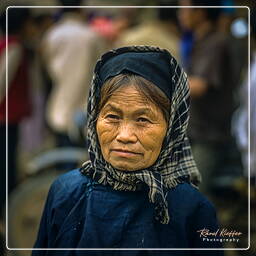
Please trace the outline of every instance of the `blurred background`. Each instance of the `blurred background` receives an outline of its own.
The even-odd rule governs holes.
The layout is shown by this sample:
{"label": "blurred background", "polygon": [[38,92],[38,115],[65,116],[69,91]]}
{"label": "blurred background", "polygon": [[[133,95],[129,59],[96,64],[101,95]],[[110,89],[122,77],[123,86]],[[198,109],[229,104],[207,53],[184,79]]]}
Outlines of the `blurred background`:
{"label": "blurred background", "polygon": [[[200,189],[215,205],[221,228],[242,233],[238,242],[225,242],[224,248],[248,248],[248,231],[251,230],[251,249],[246,251],[227,250],[225,256],[256,255],[256,226],[255,222],[256,188],[255,184],[256,168],[256,69],[255,27],[256,23],[254,1],[227,0],[165,0],[132,0],[128,1],[106,0],[46,0],[42,1],[24,0],[1,1],[0,12],[1,29],[0,34],[0,117],[1,147],[0,163],[1,187],[1,215],[0,226],[1,242],[0,255],[12,255],[16,256],[29,255],[30,251],[5,251],[5,177],[6,164],[8,169],[8,246],[12,248],[32,248],[35,241],[40,218],[49,187],[56,176],[79,166],[88,159],[86,143],[86,103],[94,66],[100,55],[110,49],[127,45],[153,45],[168,49],[180,62],[188,74],[191,91],[191,115],[188,133],[192,146],[193,153],[203,180]],[[6,122],[6,59],[5,50],[8,44],[8,122]],[[250,183],[251,224],[248,228],[248,168],[251,172]],[[248,8],[235,8],[235,6],[250,6],[251,16],[250,53],[248,47]],[[34,7],[8,8],[8,37],[6,42],[6,7],[11,6],[32,6]],[[221,6],[221,8],[184,8],[184,6],[210,6]],[[6,128],[8,132],[8,158],[6,162]],[[86,6],[86,8],[61,8],[61,6]],[[249,57],[251,69],[250,77],[248,77],[248,61]],[[137,7],[113,8],[117,5]],[[150,5],[162,8],[145,8]],[[251,141],[247,140],[249,129]],[[59,7],[38,7],[42,5]],[[250,128],[248,120],[250,115]],[[172,8],[165,6],[177,6]]]}

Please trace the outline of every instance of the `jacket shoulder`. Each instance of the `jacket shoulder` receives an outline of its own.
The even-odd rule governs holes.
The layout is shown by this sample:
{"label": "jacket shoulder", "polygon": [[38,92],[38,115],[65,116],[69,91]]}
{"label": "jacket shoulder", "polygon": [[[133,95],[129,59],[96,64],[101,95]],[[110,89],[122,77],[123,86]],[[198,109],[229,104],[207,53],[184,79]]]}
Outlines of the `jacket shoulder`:
{"label": "jacket shoulder", "polygon": [[65,198],[68,199],[71,197],[74,199],[79,198],[85,189],[87,185],[91,182],[90,178],[87,177],[82,174],[79,170],[80,169],[76,169],[68,172],[59,176],[53,183],[51,186],[49,194],[52,194],[56,200],[58,198],[64,200]]}

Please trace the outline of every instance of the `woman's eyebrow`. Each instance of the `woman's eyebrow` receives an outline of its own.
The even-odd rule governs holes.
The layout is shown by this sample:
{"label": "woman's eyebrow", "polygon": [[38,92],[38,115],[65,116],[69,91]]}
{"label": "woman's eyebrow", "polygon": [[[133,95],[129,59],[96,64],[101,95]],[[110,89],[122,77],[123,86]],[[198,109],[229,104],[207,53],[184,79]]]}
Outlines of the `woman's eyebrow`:
{"label": "woman's eyebrow", "polygon": [[143,107],[145,108],[141,108],[135,111],[134,114],[140,115],[145,114],[147,114],[152,115],[153,113],[152,109],[148,107]]}
{"label": "woman's eyebrow", "polygon": [[[150,107],[142,107],[138,109],[133,112],[134,115],[141,115],[145,114],[150,115],[154,115],[154,113]],[[122,114],[123,112],[123,111],[114,105],[110,103],[106,104],[103,111],[113,111],[119,114]]]}
{"label": "woman's eyebrow", "polygon": [[107,104],[106,104],[103,110],[104,111],[110,111],[108,110],[113,111],[118,113],[122,113],[122,112],[119,108],[115,106],[110,103],[109,103]]}

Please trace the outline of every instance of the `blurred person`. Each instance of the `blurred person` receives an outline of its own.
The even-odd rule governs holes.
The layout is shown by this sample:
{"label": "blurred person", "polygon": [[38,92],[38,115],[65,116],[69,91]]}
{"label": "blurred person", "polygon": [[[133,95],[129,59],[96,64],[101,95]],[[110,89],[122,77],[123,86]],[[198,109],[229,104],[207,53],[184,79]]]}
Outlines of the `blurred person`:
{"label": "blurred person", "polygon": [[[97,59],[104,49],[104,40],[95,33],[87,24],[81,8],[63,8],[60,20],[47,31],[42,43],[43,53],[46,67],[52,80],[52,89],[48,98],[46,114],[47,120],[50,127],[56,136],[58,146],[72,146],[73,144],[68,135],[73,126],[75,114],[83,109],[84,101],[87,97],[90,83],[92,76],[92,68]],[[81,0],[72,1],[66,0],[60,2],[65,6],[80,6]]]}
{"label": "blurred person", "polygon": [[180,54],[181,62],[185,70],[187,70],[189,66],[189,62],[192,49],[193,45],[193,33],[190,31],[188,30],[184,30],[181,36],[180,45]]}
{"label": "blurred person", "polygon": [[30,78],[32,86],[30,91],[31,99],[31,105],[33,110],[29,118],[23,121],[20,126],[20,137],[19,148],[23,148],[20,154],[20,159],[28,159],[32,157],[37,152],[41,151],[45,144],[45,141],[48,130],[45,120],[45,114],[46,98],[49,86],[48,80],[46,74],[41,56],[40,48],[40,44],[45,33],[53,24],[53,16],[44,9],[43,12],[39,13],[33,12],[33,26],[35,27],[36,31],[34,38],[27,47],[29,47],[30,56]]}
{"label": "blurred person", "polygon": [[50,77],[43,59],[43,51],[44,51],[43,47],[44,47],[43,43],[43,39],[46,33],[54,24],[54,17],[53,13],[42,13],[36,16],[35,15],[35,20],[38,30],[39,28],[40,34],[40,39],[39,45],[37,49],[37,53],[39,65],[40,72],[43,85],[44,89],[45,97],[46,101],[50,93],[52,86],[52,81]]}
{"label": "blurred person", "polygon": [[[252,9],[251,14],[251,47],[250,78],[246,77],[240,87],[240,105],[237,111],[234,115],[233,130],[236,137],[237,142],[242,153],[243,164],[244,168],[244,176],[248,177],[248,168],[250,167],[251,178],[252,180],[252,185],[255,186],[256,178],[256,9]],[[249,122],[248,118],[250,115],[250,152],[249,149],[249,141],[248,126]],[[249,99],[248,95],[250,95],[250,106],[249,105]],[[248,154],[250,154],[250,163],[249,161]],[[249,106],[251,111],[249,113]]]}
{"label": "blurred person", "polygon": [[[178,15],[181,26],[184,30],[193,32],[193,43],[188,61],[187,71],[189,76],[189,81],[192,99],[191,106],[191,118],[189,130],[189,135],[192,142],[192,149],[200,171],[202,172],[202,184],[200,189],[208,194],[218,193],[224,189],[232,185],[237,176],[241,176],[241,167],[240,156],[231,133],[231,120],[232,114],[235,108],[234,93],[237,87],[238,80],[240,73],[235,66],[236,61],[232,46],[234,43],[227,35],[220,32],[216,29],[216,25],[220,12],[220,8],[181,8]],[[210,2],[204,1],[180,0],[181,5],[194,6],[220,5],[219,1]]]}
{"label": "blurred person", "polygon": [[[244,230],[245,233],[248,228],[247,222],[248,214],[245,210],[248,206],[248,188],[250,190],[250,205],[251,213],[250,211],[251,225],[250,229],[251,231],[251,241],[250,250],[247,255],[252,255],[256,250],[256,227],[255,223],[256,217],[256,210],[255,212],[256,204],[256,10],[255,7],[251,9],[251,46],[250,77],[248,77],[248,71],[246,68],[244,78],[240,86],[238,95],[240,102],[239,106],[233,116],[232,129],[237,143],[242,155],[243,171],[243,177],[235,183],[235,187],[237,194],[235,201],[236,204],[239,199],[238,209],[235,213],[231,212],[234,220],[238,217],[246,221],[239,223],[241,227],[240,230]],[[240,242],[241,247],[246,246],[248,242],[246,240]],[[250,178],[250,188],[248,182],[248,178]],[[249,133],[247,132],[249,127]]]}
{"label": "blurred person", "polygon": [[216,29],[221,33],[226,34],[226,35],[232,43],[230,43],[230,48],[232,48],[233,54],[235,59],[233,63],[234,67],[237,71],[237,75],[236,76],[237,80],[237,84],[241,83],[243,73],[241,72],[247,67],[248,61],[248,35],[246,31],[247,30],[246,25],[247,14],[248,10],[244,8],[238,8],[234,7],[235,4],[233,0],[221,0],[220,3],[221,6],[219,15],[216,22]]}
{"label": "blurred person", "polygon": [[[179,48],[179,34],[177,26],[176,8],[155,8],[155,15],[153,15],[152,19],[148,19],[144,20],[138,25],[133,28],[127,30],[122,33],[118,39],[115,44],[118,47],[122,46],[137,45],[146,45],[158,46],[166,49],[171,52],[175,58],[180,59]],[[170,1],[170,6],[171,4],[175,5],[176,1]],[[165,4],[162,4],[162,6],[168,5],[165,0]]]}
{"label": "blurred person", "polygon": [[[8,192],[11,192],[16,185],[17,181],[17,146],[19,139],[19,127],[21,122],[31,114],[31,103],[30,90],[31,84],[29,78],[29,61],[28,52],[25,46],[25,43],[30,40],[34,31],[31,24],[32,20],[29,9],[23,8],[8,8],[8,21],[7,42],[4,34],[0,39],[0,77],[0,124],[1,138],[3,138],[1,145],[1,166],[0,170],[1,175],[0,179],[2,183],[1,188],[1,208],[5,200],[5,186],[2,184],[5,183],[6,157],[6,153],[8,153]],[[5,23],[6,13],[1,16],[1,29],[5,34],[6,24]],[[7,89],[6,86],[6,48],[8,46],[8,68]],[[8,139],[8,151],[6,152],[5,140]],[[8,104],[8,114],[6,117],[6,104]],[[6,138],[6,128],[8,132],[8,138]]]}
{"label": "blurred person", "polygon": [[[189,113],[189,89],[186,75],[173,56],[166,50],[148,46],[132,46],[112,50],[103,55],[96,65],[87,108],[89,147],[90,160],[84,163],[81,168],[69,172],[57,178],[50,189],[41,222],[35,248],[184,248],[217,248],[222,246],[218,235],[214,236],[214,240],[208,241],[202,237],[203,228],[217,233],[218,227],[214,206],[195,188],[200,180],[200,175],[195,164],[186,135]],[[144,252],[135,251],[128,255],[173,255],[190,256],[223,255],[223,251],[193,251]],[[67,251],[61,251],[61,255],[105,255],[103,251]],[[34,251],[31,255],[60,255],[57,251]],[[127,255],[127,251],[110,251],[108,255]]]}
{"label": "blurred person", "polygon": [[230,6],[230,8],[221,8],[220,14],[217,21],[218,30],[223,33],[227,33],[230,34],[230,27],[235,16],[235,8],[231,8],[234,6],[234,1],[232,0],[221,0],[220,5],[223,6]]}
{"label": "blurred person", "polygon": [[[181,45],[180,50],[182,63],[185,69],[187,69],[189,64],[190,55],[192,50],[194,40],[192,31],[190,30],[190,26],[188,26],[188,28],[185,24],[182,28],[183,32],[181,36]],[[219,32],[226,33],[230,35],[231,30],[230,27],[231,23],[234,18],[234,14],[235,10],[234,8],[221,8],[220,11],[219,15],[216,19],[216,28]],[[234,4],[232,0],[222,0],[219,2],[215,2],[216,5],[219,4],[222,6],[233,6]],[[242,64],[237,64],[240,65]]]}
{"label": "blurred person", "polygon": [[108,43],[109,47],[113,47],[113,45],[118,39],[123,32],[132,27],[137,23],[138,9],[134,8],[121,8],[117,9],[117,10],[113,8],[113,13],[105,13],[101,11],[97,12],[97,11],[93,14],[91,14],[95,16],[90,19],[90,24],[92,28],[104,37]]}

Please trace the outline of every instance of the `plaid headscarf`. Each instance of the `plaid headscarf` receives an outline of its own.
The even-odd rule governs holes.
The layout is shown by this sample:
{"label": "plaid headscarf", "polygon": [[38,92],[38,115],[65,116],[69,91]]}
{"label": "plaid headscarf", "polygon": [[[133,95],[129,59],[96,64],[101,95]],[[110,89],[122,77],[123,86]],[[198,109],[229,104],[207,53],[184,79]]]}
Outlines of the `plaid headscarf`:
{"label": "plaid headscarf", "polygon": [[[87,118],[88,148],[90,160],[84,163],[80,170],[83,174],[88,176],[102,185],[109,185],[115,190],[134,191],[139,190],[146,186],[149,190],[148,195],[150,202],[154,204],[155,214],[155,218],[163,224],[168,224],[170,219],[168,211],[168,205],[166,200],[168,189],[173,188],[184,181],[184,177],[196,185],[200,182],[201,178],[193,158],[186,132],[189,116],[189,89],[187,80],[187,76],[175,60],[168,51],[156,47],[146,46],[132,46],[130,47],[125,47],[113,50],[103,55],[96,65],[88,101],[87,112]],[[121,171],[114,168],[107,162],[103,158],[98,140],[96,131],[97,113],[97,107],[99,103],[101,86],[105,81],[101,80],[99,74],[103,64],[107,62],[114,57],[128,52],[137,53],[158,53],[165,56],[168,60],[167,64],[171,75],[171,79],[169,88],[171,97],[171,105],[168,128],[159,157],[153,165],[149,168],[137,171]],[[147,69],[142,68],[143,72],[147,72]]]}

